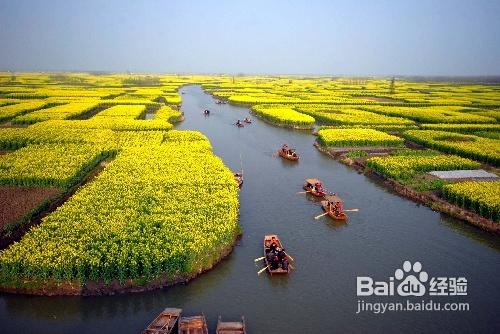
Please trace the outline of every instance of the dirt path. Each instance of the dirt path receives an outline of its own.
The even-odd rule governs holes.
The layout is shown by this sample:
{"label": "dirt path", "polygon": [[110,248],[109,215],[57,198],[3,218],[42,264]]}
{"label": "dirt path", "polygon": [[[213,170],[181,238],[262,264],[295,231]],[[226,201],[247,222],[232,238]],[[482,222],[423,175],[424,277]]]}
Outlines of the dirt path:
{"label": "dirt path", "polygon": [[[65,193],[61,193],[59,189],[55,188],[10,186],[0,186],[0,213],[0,250],[6,248],[15,241],[19,241],[25,233],[27,233],[31,227],[40,224],[43,218],[55,210],[70,198],[80,187],[93,180],[110,162],[114,158],[108,158],[100,163],[78,184],[74,186]],[[29,221],[24,223],[10,231],[2,231],[3,226],[7,224],[12,224],[30,214],[30,210],[35,210],[30,218],[28,216]]]}
{"label": "dirt path", "polygon": [[0,186],[0,211],[0,228],[12,222],[19,220],[28,212],[36,207],[45,200],[47,200],[61,192],[56,188],[33,187],[21,186]]}

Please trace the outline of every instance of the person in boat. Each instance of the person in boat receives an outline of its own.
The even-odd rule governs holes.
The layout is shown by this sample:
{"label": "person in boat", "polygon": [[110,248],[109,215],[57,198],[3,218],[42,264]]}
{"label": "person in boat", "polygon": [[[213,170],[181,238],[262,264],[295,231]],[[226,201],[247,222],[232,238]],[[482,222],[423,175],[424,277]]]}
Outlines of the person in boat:
{"label": "person in boat", "polygon": [[342,213],[341,210],[342,212],[341,203],[338,201],[337,200],[333,206],[333,209],[334,215],[338,216]]}
{"label": "person in boat", "polygon": [[266,254],[266,258],[269,263],[271,263],[273,260],[273,258],[276,254],[275,253],[268,250],[267,250],[268,252]]}
{"label": "person in boat", "polygon": [[242,122],[238,119],[236,123],[236,126],[243,126]]}
{"label": "person in boat", "polygon": [[285,258],[286,260],[286,255],[285,250],[284,248],[277,248],[277,255],[280,262],[282,262]]}
{"label": "person in boat", "polygon": [[249,123],[251,123],[251,121],[247,116],[244,120],[244,122]]}
{"label": "person in boat", "polygon": [[270,264],[271,270],[275,270],[279,268],[280,264],[280,262],[278,256],[275,252],[271,252],[269,253],[270,257]]}
{"label": "person in boat", "polygon": [[276,242],[274,241],[272,241],[269,247],[269,251],[273,253],[277,253],[278,246]]}
{"label": "person in boat", "polygon": [[313,187],[313,191],[320,193],[318,192],[324,192],[322,186],[320,182],[316,182],[314,186]]}
{"label": "person in boat", "polygon": [[279,265],[283,270],[287,270],[288,268],[288,259],[284,248],[278,248],[277,252],[278,262],[279,260]]}
{"label": "person in boat", "polygon": [[282,151],[286,153],[287,151],[288,153],[289,148],[287,144],[283,144],[281,150],[282,148]]}

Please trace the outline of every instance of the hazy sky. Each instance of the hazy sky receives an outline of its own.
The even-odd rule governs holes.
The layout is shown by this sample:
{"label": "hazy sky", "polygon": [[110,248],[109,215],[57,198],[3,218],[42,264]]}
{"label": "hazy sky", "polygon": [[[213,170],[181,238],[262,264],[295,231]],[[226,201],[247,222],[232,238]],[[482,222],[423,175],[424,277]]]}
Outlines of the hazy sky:
{"label": "hazy sky", "polygon": [[0,0],[0,70],[92,70],[115,71],[226,73],[385,75],[500,75],[500,1],[397,0],[389,1],[283,1],[275,0],[257,1],[177,1],[73,0],[51,1]]}

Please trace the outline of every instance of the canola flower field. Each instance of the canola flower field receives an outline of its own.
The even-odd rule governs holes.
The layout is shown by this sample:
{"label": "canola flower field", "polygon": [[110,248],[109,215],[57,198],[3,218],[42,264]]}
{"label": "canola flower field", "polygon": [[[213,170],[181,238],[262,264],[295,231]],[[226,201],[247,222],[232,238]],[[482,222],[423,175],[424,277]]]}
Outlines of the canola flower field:
{"label": "canola flower field", "polygon": [[191,142],[184,133],[183,138],[171,137],[164,143],[135,147],[126,147],[108,167],[91,183],[83,187],[68,201],[45,219],[38,227],[31,230],[23,239],[0,254],[0,267],[6,281],[21,277],[34,279],[105,280],[153,277],[163,274],[172,277],[199,271],[210,266],[224,248],[232,243],[238,230],[237,223],[238,208],[237,187],[232,174],[212,152],[207,140],[199,140],[195,133]]}
{"label": "canola flower field", "polygon": [[[188,278],[210,267],[233,245],[240,230],[238,223],[239,204],[236,183],[232,173],[213,153],[207,138],[198,132],[172,130],[172,123],[183,118],[176,104],[181,101],[177,88],[193,79],[169,80],[154,88],[143,88],[140,77],[128,87],[123,78],[105,78],[90,76],[93,85],[84,89],[63,83],[55,89],[43,88],[35,90],[20,84],[0,86],[0,94],[12,103],[4,103],[6,127],[0,128],[0,148],[7,151],[0,158],[0,186],[20,186],[56,187],[65,190],[81,181],[97,164],[107,158],[114,158],[95,179],[81,187],[62,205],[43,219],[42,223],[25,234],[21,240],[0,251],[0,288],[44,286],[45,282],[70,281],[84,284],[89,281],[109,283],[113,281],[134,280],[143,284],[160,276],[168,282]],[[143,119],[147,108],[153,106],[154,119]],[[25,75],[26,80],[31,84],[44,75]],[[101,89],[100,84],[121,87]],[[45,77],[39,85],[55,79]]]}
{"label": "canola flower field", "polygon": [[319,131],[318,132],[318,142],[324,146],[331,147],[354,147],[358,146],[371,147],[381,146],[386,147],[399,146],[403,146],[404,139],[383,132],[372,129],[324,129]]}
{"label": "canola flower field", "polygon": [[480,167],[480,163],[461,157],[450,155],[429,155],[427,156],[411,155],[395,156],[372,157],[367,160],[367,166],[383,174],[396,179],[407,179],[412,177],[418,173],[425,173],[430,171],[434,171],[462,169],[476,169]]}
{"label": "canola flower field", "polygon": [[104,145],[80,144],[57,144],[53,145],[45,144],[39,145],[30,145],[20,149],[10,154],[0,156],[0,185],[44,186],[66,188],[75,184],[101,161],[106,158],[116,153],[115,147]]}
{"label": "canola flower field", "polygon": [[493,139],[480,137],[472,135],[466,135],[458,133],[453,133],[444,131],[424,130],[409,130],[403,134],[405,138],[432,148],[438,150],[489,163],[495,166],[500,166],[500,141]]}
{"label": "canola flower field", "polygon": [[443,188],[443,192],[446,198],[452,202],[462,207],[470,209],[494,221],[498,222],[500,219],[500,182],[463,182],[461,183],[445,185]]}
{"label": "canola flower field", "polygon": [[[356,78],[174,75],[58,73],[0,73],[0,150],[5,151],[0,157],[0,187],[30,186],[68,188],[78,184],[97,164],[108,158],[114,158],[93,181],[86,184],[21,239],[0,252],[0,287],[23,286],[23,282],[65,280],[109,282],[128,279],[146,281],[162,276],[172,280],[193,275],[209,267],[232,245],[239,230],[237,188],[232,174],[213,153],[206,137],[198,132],[173,130],[173,123],[182,120],[180,86],[198,83],[216,99],[249,106],[257,116],[281,126],[317,130],[319,145],[335,148],[381,147],[401,151],[405,143],[412,142],[440,152],[390,154],[383,157],[368,157],[367,165],[388,177],[403,180],[434,170],[470,169],[500,166],[500,87],[493,85],[421,82],[398,79],[392,88],[385,78]],[[443,197],[498,223],[500,201],[497,182],[461,182],[443,185]]]}
{"label": "canola flower field", "polygon": [[265,119],[276,123],[277,124],[293,127],[308,128],[312,128],[316,119],[310,116],[296,111],[291,108],[281,107],[276,107],[272,105],[259,105],[252,108],[252,109],[256,115]]}

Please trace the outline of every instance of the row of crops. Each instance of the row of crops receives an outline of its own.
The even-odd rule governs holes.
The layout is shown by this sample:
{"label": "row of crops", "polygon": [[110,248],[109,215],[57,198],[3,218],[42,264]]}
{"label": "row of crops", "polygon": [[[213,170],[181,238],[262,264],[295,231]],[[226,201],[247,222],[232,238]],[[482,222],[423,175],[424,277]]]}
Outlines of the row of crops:
{"label": "row of crops", "polygon": [[41,101],[35,100],[37,101],[30,101],[6,105],[1,107],[0,112],[0,121],[4,121],[27,113],[33,111],[46,107],[50,107],[50,103],[45,101]]}
{"label": "row of crops", "polygon": [[480,137],[472,135],[467,135],[443,131],[425,130],[410,130],[403,133],[403,136],[407,139],[425,146],[445,152],[450,153],[488,163],[494,166],[500,166],[500,142],[499,140]]}
{"label": "row of crops", "polygon": [[419,108],[412,107],[378,106],[371,106],[367,107],[363,107],[364,110],[389,116],[393,116],[402,117],[423,123],[496,123],[496,119],[489,117],[478,115],[472,112],[463,112],[466,111],[470,111],[470,108],[448,106],[430,107],[417,107]]}
{"label": "row of crops", "polygon": [[295,108],[301,112],[313,116],[315,119],[323,124],[338,125],[414,125],[414,121],[399,117],[390,117],[353,108],[341,108],[335,109],[334,107],[327,108],[323,106],[319,108],[317,107],[312,108],[309,106],[301,106]]}
{"label": "row of crops", "polygon": [[471,210],[485,217],[497,222],[500,221],[500,182],[463,182],[461,183],[451,184],[443,186],[443,194],[450,202]]}
{"label": "row of crops", "polygon": [[459,169],[476,169],[480,167],[479,163],[468,159],[450,155],[443,155],[437,154],[435,155],[427,155],[423,156],[419,155],[385,156],[381,157],[372,157],[367,160],[367,166],[389,177],[396,179],[409,179],[420,173],[424,173],[432,171],[443,171]]}
{"label": "row of crops", "polygon": [[162,106],[156,111],[155,116],[155,120],[164,120],[170,123],[174,123],[180,121],[182,118],[182,113],[179,111],[169,106]]}
{"label": "row of crops", "polygon": [[37,110],[24,115],[15,117],[12,121],[12,123],[17,124],[32,124],[38,122],[49,120],[66,119],[78,116],[86,113],[93,109],[98,107],[99,104],[95,102],[75,102],[61,105]]}
{"label": "row of crops", "polygon": [[93,118],[97,119],[108,118],[114,118],[124,120],[134,119],[138,119],[145,111],[146,106],[142,105],[117,105],[106,109],[96,114]]}
{"label": "row of crops", "polygon": [[85,175],[90,171],[102,160],[115,154],[116,148],[108,145],[78,144],[43,144],[41,145],[30,145],[20,149],[10,154],[0,155],[0,185],[7,185],[39,186],[67,188],[77,183]]}
{"label": "row of crops", "polygon": [[372,129],[324,129],[319,131],[318,132],[318,141],[321,145],[329,147],[376,147],[380,146],[385,147],[402,147],[404,141],[403,139],[386,133]]}
{"label": "row of crops", "polygon": [[268,106],[264,105],[259,105],[252,108],[252,109],[256,115],[271,122],[286,126],[295,127],[308,128],[312,128],[314,124],[315,120],[313,117],[298,112],[290,108],[286,107],[277,107],[272,105]]}

